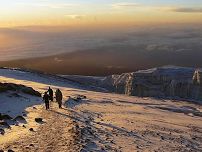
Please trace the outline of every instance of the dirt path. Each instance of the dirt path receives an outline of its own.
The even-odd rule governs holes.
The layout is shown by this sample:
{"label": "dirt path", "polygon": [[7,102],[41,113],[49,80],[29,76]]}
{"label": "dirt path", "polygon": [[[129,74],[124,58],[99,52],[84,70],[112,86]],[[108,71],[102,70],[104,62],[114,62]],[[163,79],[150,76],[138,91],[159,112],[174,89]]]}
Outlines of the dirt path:
{"label": "dirt path", "polygon": [[79,140],[79,134],[77,130],[77,124],[69,118],[67,117],[71,115],[71,113],[66,109],[58,109],[55,104],[54,108],[53,106],[50,111],[42,110],[42,118],[43,118],[45,122],[35,131],[34,127],[34,131],[33,131],[30,136],[23,138],[18,140],[13,143],[8,143],[10,144],[6,145],[6,150],[11,149],[15,151],[24,152],[28,152],[32,151],[39,152],[54,152],[52,151],[63,152],[80,151],[81,147],[80,146],[82,145],[77,143],[81,140]]}

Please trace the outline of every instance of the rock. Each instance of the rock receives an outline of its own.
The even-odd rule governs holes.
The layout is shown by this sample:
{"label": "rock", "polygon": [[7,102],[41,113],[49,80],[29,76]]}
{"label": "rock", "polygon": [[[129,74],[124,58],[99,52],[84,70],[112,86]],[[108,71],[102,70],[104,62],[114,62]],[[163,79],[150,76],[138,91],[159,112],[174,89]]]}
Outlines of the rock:
{"label": "rock", "polygon": [[202,100],[202,69],[199,69],[195,71],[193,78],[193,83],[194,85],[192,87],[192,97],[197,100]]}
{"label": "rock", "polygon": [[31,128],[28,130],[34,132],[34,130],[35,129]]}
{"label": "rock", "polygon": [[88,98],[84,95],[78,95],[77,98],[79,100]]}
{"label": "rock", "polygon": [[0,150],[0,152],[5,152],[2,150]]}
{"label": "rock", "polygon": [[26,112],[22,112],[22,114],[25,118],[27,115],[27,113]]}
{"label": "rock", "polygon": [[82,95],[83,99],[84,99],[88,98],[84,95]]}
{"label": "rock", "polygon": [[35,121],[38,123],[42,123],[43,121],[43,119],[41,118],[35,118]]}
{"label": "rock", "polygon": [[33,88],[29,87],[23,87],[21,90],[23,93],[35,96],[40,97],[41,97],[41,93],[37,91],[36,92]]}
{"label": "rock", "polygon": [[0,114],[0,120],[11,120],[13,118],[11,117],[10,116],[6,114],[4,115]]}
{"label": "rock", "polygon": [[78,96],[76,98],[77,101],[82,100],[82,98]]}
{"label": "rock", "polygon": [[33,147],[34,147],[34,144],[31,144],[28,146]]}
{"label": "rock", "polygon": [[[33,88],[22,85],[11,83],[0,83],[0,92],[11,91],[20,91],[26,94],[28,94],[36,96],[41,97],[41,93],[33,89]],[[17,93],[15,94],[18,96],[19,96]]]}
{"label": "rock", "polygon": [[79,102],[79,99],[77,98],[70,98],[76,102]]}
{"label": "rock", "polygon": [[75,126],[77,130],[79,127],[79,125],[77,124]]}
{"label": "rock", "polygon": [[8,123],[4,121],[0,121],[0,126],[2,126],[6,128],[10,128],[9,129],[11,128],[9,124]]}
{"label": "rock", "polygon": [[9,148],[8,152],[16,152],[14,150],[10,149]]}
{"label": "rock", "polygon": [[1,84],[3,83],[0,83],[0,90],[1,94],[3,92],[5,92],[9,90]]}
{"label": "rock", "polygon": [[10,97],[17,97],[18,98],[22,96],[15,92],[11,94]]}
{"label": "rock", "polygon": [[200,69],[199,69],[195,71],[193,77],[193,83],[197,85],[202,85],[202,70]]}
{"label": "rock", "polygon": [[24,125],[21,127],[26,128],[26,126]]}
{"label": "rock", "polygon": [[0,128],[0,134],[2,135],[6,134],[5,133],[4,129]]}
{"label": "rock", "polygon": [[17,117],[13,119],[16,121],[26,121],[26,119],[22,116],[17,116]]}
{"label": "rock", "polygon": [[85,148],[84,150],[85,146],[84,145],[84,148],[79,151],[82,152],[88,152]]}

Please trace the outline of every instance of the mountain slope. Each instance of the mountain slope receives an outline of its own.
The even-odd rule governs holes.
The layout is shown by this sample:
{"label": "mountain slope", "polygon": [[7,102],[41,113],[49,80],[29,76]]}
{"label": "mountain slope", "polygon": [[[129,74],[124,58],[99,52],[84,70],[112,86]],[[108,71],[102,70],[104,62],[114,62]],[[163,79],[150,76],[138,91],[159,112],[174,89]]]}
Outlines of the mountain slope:
{"label": "mountain slope", "polygon": [[[57,79],[46,77],[42,77],[26,72],[4,69],[0,71],[0,81],[26,85],[33,88],[38,91],[43,92],[50,86],[54,89],[60,88],[63,93],[64,98],[63,103],[64,109],[58,109],[56,103],[51,103],[51,111],[46,111],[41,101],[34,106],[23,109],[27,112],[25,128],[23,127],[23,123],[19,123],[19,126],[11,126],[11,129],[6,130],[5,136],[0,135],[0,149],[6,150],[11,149],[15,151],[57,151],[61,152],[68,151],[121,151],[125,152],[132,151],[186,151],[202,151],[202,109],[201,105],[194,104],[179,100],[169,100],[150,98],[142,98],[116,94],[89,91],[85,88],[78,88],[78,85],[73,85],[68,82],[62,82]],[[33,120],[37,117],[43,118],[44,122],[39,124]],[[4,107],[0,107],[0,113],[6,106]],[[31,126],[34,131],[28,131]],[[8,71],[10,76],[6,75]],[[19,107],[22,104],[18,103]]]}

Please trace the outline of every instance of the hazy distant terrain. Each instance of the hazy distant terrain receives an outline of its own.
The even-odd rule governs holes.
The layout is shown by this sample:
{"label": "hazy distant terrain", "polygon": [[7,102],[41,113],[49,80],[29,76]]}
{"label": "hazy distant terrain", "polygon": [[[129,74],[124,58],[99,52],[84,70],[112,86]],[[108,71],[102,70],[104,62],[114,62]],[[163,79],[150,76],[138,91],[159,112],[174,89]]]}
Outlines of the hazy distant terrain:
{"label": "hazy distant terrain", "polygon": [[[144,69],[152,67],[173,64],[171,65],[202,67],[202,62],[201,58],[202,54],[202,29],[198,26],[181,26],[177,27],[160,27],[140,28],[136,27],[117,30],[106,29],[98,30],[79,30],[75,29],[63,30],[59,30],[54,28],[46,29],[40,28],[40,30],[31,28],[13,29],[0,29],[0,35],[10,37],[11,43],[5,42],[5,46],[1,41],[0,52],[0,60],[4,62],[0,62],[0,66],[24,67],[60,74],[70,74],[93,75],[106,75],[115,73],[119,73],[135,71],[139,69]],[[12,60],[14,61],[5,62],[7,60]]]}

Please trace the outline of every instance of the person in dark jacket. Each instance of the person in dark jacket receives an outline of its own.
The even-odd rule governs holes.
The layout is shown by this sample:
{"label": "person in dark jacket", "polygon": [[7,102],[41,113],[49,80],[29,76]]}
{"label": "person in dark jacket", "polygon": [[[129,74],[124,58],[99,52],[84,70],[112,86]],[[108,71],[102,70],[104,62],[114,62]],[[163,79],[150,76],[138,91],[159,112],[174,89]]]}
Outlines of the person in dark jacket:
{"label": "person in dark jacket", "polygon": [[43,99],[45,103],[46,110],[48,110],[50,108],[49,105],[49,96],[47,92],[45,92],[43,98]]}
{"label": "person in dark jacket", "polygon": [[53,90],[49,87],[48,91],[50,100],[53,101]]}
{"label": "person in dark jacket", "polygon": [[62,100],[63,96],[61,91],[59,90],[61,89],[57,89],[55,93],[56,99],[57,104],[58,102],[59,108],[62,108]]}

